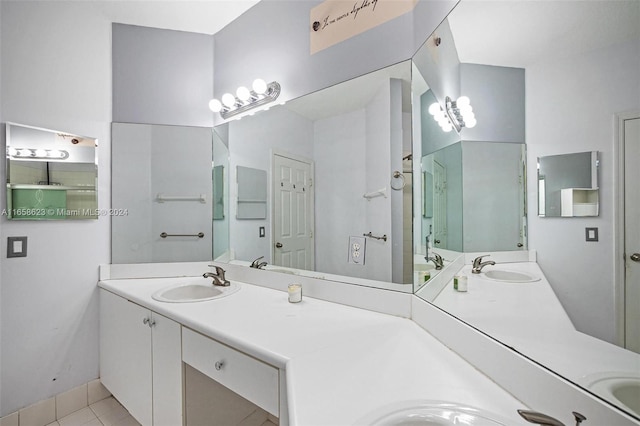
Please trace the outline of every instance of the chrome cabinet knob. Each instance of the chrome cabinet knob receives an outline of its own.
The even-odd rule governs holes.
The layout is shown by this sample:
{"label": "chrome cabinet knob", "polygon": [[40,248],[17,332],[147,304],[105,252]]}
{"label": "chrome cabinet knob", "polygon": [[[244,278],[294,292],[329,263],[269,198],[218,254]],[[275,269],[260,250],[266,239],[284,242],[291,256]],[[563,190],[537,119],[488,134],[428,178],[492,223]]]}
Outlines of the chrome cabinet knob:
{"label": "chrome cabinet knob", "polygon": [[217,361],[214,365],[216,370],[220,371],[223,367],[224,365],[224,361]]}
{"label": "chrome cabinet knob", "polygon": [[640,262],[640,253],[635,253],[630,256],[630,259],[635,262]]}
{"label": "chrome cabinet knob", "polygon": [[148,325],[149,321],[149,318],[144,318],[142,322],[144,323],[142,324]]}

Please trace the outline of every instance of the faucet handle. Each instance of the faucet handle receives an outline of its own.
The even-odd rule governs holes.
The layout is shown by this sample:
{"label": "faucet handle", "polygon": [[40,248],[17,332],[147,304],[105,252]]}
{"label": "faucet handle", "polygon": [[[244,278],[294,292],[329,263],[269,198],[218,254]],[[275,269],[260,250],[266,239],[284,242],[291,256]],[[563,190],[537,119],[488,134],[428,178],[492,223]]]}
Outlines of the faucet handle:
{"label": "faucet handle", "polygon": [[473,261],[473,266],[475,267],[479,266],[482,261],[482,258],[486,257],[490,257],[490,255],[488,254],[484,255],[483,255],[476,257]]}
{"label": "faucet handle", "polygon": [[219,266],[215,266],[216,274],[217,275],[221,278],[220,279],[224,281],[225,279],[225,272],[226,272],[223,268]]}

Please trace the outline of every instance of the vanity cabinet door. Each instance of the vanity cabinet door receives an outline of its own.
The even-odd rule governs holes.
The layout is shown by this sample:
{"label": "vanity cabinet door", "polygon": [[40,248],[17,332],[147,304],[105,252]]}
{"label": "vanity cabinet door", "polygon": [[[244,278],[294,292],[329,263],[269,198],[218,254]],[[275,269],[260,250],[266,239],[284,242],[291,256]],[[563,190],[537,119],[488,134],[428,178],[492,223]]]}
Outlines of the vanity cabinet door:
{"label": "vanity cabinet door", "polygon": [[150,311],[128,301],[105,290],[100,290],[100,378],[102,383],[127,410],[143,425],[152,425],[152,365],[151,360],[152,344],[150,327],[144,320],[150,318]]}
{"label": "vanity cabinet door", "polygon": [[105,290],[100,290],[100,373],[102,383],[143,426],[173,426],[182,424],[182,375],[181,352],[181,326],[173,321]]}

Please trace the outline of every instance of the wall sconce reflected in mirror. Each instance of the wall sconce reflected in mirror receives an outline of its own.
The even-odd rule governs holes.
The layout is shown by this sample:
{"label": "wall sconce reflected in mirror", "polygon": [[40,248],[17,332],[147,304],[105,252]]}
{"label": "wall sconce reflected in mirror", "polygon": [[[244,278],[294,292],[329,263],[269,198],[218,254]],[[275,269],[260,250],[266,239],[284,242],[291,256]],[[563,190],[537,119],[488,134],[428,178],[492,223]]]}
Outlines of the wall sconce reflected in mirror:
{"label": "wall sconce reflected in mirror", "polygon": [[17,148],[10,148],[9,153],[11,157],[19,159],[47,159],[64,160],[69,157],[69,153],[64,150],[45,149]]}
{"label": "wall sconce reflected in mirror", "polygon": [[472,128],[477,124],[473,110],[470,104],[470,99],[465,96],[461,96],[454,102],[451,98],[447,96],[445,100],[445,110],[437,102],[430,105],[428,111],[438,123],[444,132],[449,132],[454,128],[459,132],[463,127]]}
{"label": "wall sconce reflected in mirror", "polygon": [[268,84],[263,79],[255,79],[252,85],[252,90],[242,86],[237,89],[235,97],[232,93],[225,93],[220,100],[214,98],[209,103],[209,108],[214,112],[219,112],[222,118],[226,119],[250,110],[257,107],[270,103],[276,100],[281,92],[281,85],[275,81]]}

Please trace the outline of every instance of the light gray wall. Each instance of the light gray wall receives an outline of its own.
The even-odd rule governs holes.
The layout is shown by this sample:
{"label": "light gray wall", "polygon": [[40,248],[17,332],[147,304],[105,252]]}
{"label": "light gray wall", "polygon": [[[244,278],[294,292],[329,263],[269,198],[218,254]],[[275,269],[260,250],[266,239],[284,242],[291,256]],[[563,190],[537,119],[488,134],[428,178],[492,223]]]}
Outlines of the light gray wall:
{"label": "light gray wall", "polygon": [[[0,333],[0,389],[0,416],[4,415],[98,377],[98,301],[96,287],[99,263],[109,263],[109,216],[102,216],[97,220],[53,222],[9,221],[3,215],[0,219],[0,258],[2,275]],[[110,205],[111,37],[111,24],[107,16],[84,2],[3,2],[0,6],[2,12],[0,30],[2,41],[0,102],[3,121],[11,121],[96,137],[99,143],[98,198],[99,208],[108,209]],[[7,236],[28,236],[28,254],[26,258],[6,259],[6,240]],[[0,195],[4,207],[5,193],[4,185]]]}
{"label": "light gray wall", "polygon": [[[529,248],[537,250],[539,263],[562,304],[578,330],[610,342],[615,342],[614,269],[614,211],[616,203],[613,182],[616,171],[614,153],[614,113],[640,109],[638,90],[640,86],[640,40],[576,55],[553,59],[527,68],[526,76],[527,106],[528,200]],[[592,218],[538,218],[537,211],[537,190],[536,157],[591,150],[600,151],[600,216]],[[599,227],[599,242],[585,242],[585,227]]]}
{"label": "light gray wall", "polygon": [[[430,34],[454,6],[457,1],[422,1],[413,13],[407,13],[395,19],[315,54],[310,55],[310,10],[322,1],[317,0],[309,1],[283,0],[263,0],[215,35],[214,63],[224,66],[216,66],[214,77],[214,91],[217,98],[226,92],[234,92],[238,86],[249,86],[255,78],[260,77],[267,81],[278,80],[282,85],[281,99],[288,100],[410,58],[416,50],[416,39],[424,41],[422,34]],[[419,35],[414,36],[414,30],[417,26]]]}
{"label": "light gray wall", "polygon": [[466,141],[481,141],[525,143],[525,69],[462,63],[460,67],[460,94],[469,97],[477,120],[477,125],[472,128],[463,128],[461,132],[462,138]]}
{"label": "light gray wall", "polygon": [[113,24],[112,46],[113,56],[113,122],[120,122],[193,126],[213,126],[213,116],[208,106],[213,94],[213,37],[209,35],[120,24]]}

